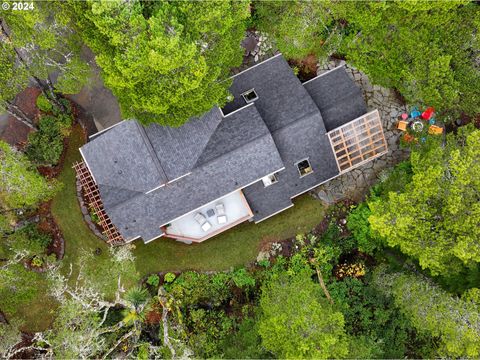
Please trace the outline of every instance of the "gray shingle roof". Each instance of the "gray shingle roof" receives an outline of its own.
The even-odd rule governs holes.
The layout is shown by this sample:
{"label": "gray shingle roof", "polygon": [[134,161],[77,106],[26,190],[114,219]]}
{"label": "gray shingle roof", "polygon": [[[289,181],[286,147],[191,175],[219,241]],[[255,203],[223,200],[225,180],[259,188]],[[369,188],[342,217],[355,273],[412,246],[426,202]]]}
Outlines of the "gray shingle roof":
{"label": "gray shingle roof", "polygon": [[215,106],[213,109],[202,116],[191,120],[179,128],[171,128],[162,126],[155,124],[146,127],[145,131],[160,161],[169,181],[173,180],[190,172],[194,166],[222,119],[221,111]]}
{"label": "gray shingle roof", "polygon": [[141,126],[135,121],[130,120],[123,122],[104,133],[82,147],[81,150],[86,161],[98,185],[105,185],[134,192],[146,192],[166,182],[166,177],[158,170],[158,159],[152,154],[148,140],[145,139],[141,131]]}
{"label": "gray shingle roof", "polygon": [[321,112],[326,129],[329,131],[342,125],[366,113],[367,109],[361,91],[348,76],[343,66],[340,66],[327,73],[305,83],[304,86],[317,105]]}
{"label": "gray shingle roof", "polygon": [[285,59],[281,56],[276,56],[241,73],[236,75],[231,86],[230,91],[234,97],[233,101],[229,103],[222,109],[225,115],[246,105],[246,103],[241,94],[253,88],[259,97],[255,102],[257,109],[271,132],[283,127],[299,119],[313,111],[318,111],[317,107],[298,79],[294,74]]}
{"label": "gray shingle roof", "polygon": [[271,135],[258,111],[255,104],[251,103],[240,110],[225,117],[218,126],[197,162],[197,167],[247,144],[252,140],[265,135]]}
{"label": "gray shingle roof", "polygon": [[[126,121],[97,136],[82,148],[83,155],[99,186],[107,214],[127,241],[138,236],[147,241],[162,235],[161,226],[227,194],[242,188],[253,212],[255,221],[259,221],[292,205],[291,198],[339,174],[338,168],[326,132],[365,113],[366,109],[360,92],[342,69],[338,69],[302,85],[282,56],[276,56],[235,76],[231,88],[234,100],[223,108],[224,117],[217,107],[177,129],[153,125],[144,128],[134,121]],[[296,163],[305,158],[309,159],[314,172],[300,178]],[[240,94],[254,87],[259,98],[248,106]],[[277,171],[278,182],[265,188],[260,178]]]}
{"label": "gray shingle roof", "polygon": [[123,236],[127,239],[140,235],[146,241],[152,238],[152,229],[157,229],[160,236],[160,227],[183,215],[249,184],[265,175],[279,170],[283,164],[270,134],[265,134],[228,153],[214,159],[196,169],[189,175],[150,193],[135,197],[126,202],[111,208],[106,208],[108,214]]}

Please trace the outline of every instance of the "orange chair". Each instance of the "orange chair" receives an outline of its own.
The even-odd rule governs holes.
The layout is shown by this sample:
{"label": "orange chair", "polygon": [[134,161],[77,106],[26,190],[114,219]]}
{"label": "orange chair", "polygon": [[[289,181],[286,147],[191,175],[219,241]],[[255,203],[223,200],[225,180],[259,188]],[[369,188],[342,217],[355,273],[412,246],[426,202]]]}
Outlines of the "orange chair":
{"label": "orange chair", "polygon": [[435,125],[431,125],[429,128],[428,133],[434,135],[438,135],[442,134],[444,129],[441,127]]}
{"label": "orange chair", "polygon": [[397,129],[398,129],[402,131],[406,131],[408,126],[408,122],[406,121],[399,121],[397,124]]}

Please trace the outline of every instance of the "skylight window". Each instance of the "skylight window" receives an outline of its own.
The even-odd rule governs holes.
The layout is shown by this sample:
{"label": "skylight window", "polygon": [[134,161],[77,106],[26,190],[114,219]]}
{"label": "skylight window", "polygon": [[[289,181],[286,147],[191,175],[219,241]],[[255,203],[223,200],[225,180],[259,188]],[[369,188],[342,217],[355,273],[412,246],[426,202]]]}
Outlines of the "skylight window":
{"label": "skylight window", "polygon": [[313,170],[308,159],[304,159],[296,163],[297,168],[301,177],[305,176],[313,172]]}
{"label": "skylight window", "polygon": [[246,102],[246,103],[250,103],[258,99],[258,96],[254,89],[250,89],[242,94],[242,96]]}
{"label": "skylight window", "polygon": [[267,187],[277,182],[278,182],[277,178],[275,174],[272,174],[262,178],[262,181],[265,187]]}

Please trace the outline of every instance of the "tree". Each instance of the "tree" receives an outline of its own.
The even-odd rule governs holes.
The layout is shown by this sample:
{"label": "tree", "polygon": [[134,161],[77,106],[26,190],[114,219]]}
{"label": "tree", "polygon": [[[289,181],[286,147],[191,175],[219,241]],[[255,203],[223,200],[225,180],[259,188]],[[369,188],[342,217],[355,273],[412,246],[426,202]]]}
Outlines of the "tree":
{"label": "tree", "polygon": [[469,126],[460,129],[457,135],[448,133],[445,148],[431,138],[424,149],[414,149],[411,154],[411,162],[413,174],[412,181],[402,193],[390,192],[386,200],[370,201],[369,204],[372,214],[369,218],[372,229],[384,237],[387,244],[393,247],[398,246],[402,252],[417,259],[422,267],[430,270],[433,275],[447,275],[460,272],[464,266],[476,266],[480,261],[480,249],[477,242],[480,237],[480,164],[477,157],[480,152],[480,131]]}
{"label": "tree", "polygon": [[436,2],[410,1],[399,1],[384,2],[333,2],[329,8],[333,17],[346,24],[344,41],[342,51],[348,60],[364,72],[377,84],[398,89],[408,102],[434,106],[436,109],[462,111],[470,115],[480,112],[480,74],[476,57],[479,49],[479,23],[480,9],[476,4],[461,0]]}
{"label": "tree", "polygon": [[10,43],[0,42],[0,82],[2,85],[0,88],[0,111],[6,111],[24,124],[33,129],[37,128],[32,119],[31,119],[18,107],[13,102],[16,95],[28,85],[28,74],[22,64],[16,64],[16,55]]}
{"label": "tree", "polygon": [[344,319],[342,314],[334,309],[322,296],[322,291],[319,285],[313,283],[307,273],[303,271],[301,275],[292,276],[282,275],[268,282],[263,288],[260,303],[262,314],[259,321],[259,333],[262,339],[262,345],[268,350],[280,358],[339,358],[346,357],[348,352],[348,345],[344,328]]}
{"label": "tree", "polygon": [[0,141],[0,197],[4,205],[8,208],[16,208],[35,207],[38,203],[50,199],[55,193],[58,188],[57,184],[53,181],[46,181],[31,164],[24,155],[12,148],[4,142]]}
{"label": "tree", "polygon": [[231,67],[240,65],[243,53],[240,45],[245,29],[245,20],[249,14],[247,1],[172,2],[168,1],[150,2],[137,0],[128,2],[94,1],[89,0],[85,2],[72,1],[68,3],[73,9],[78,30],[85,42],[94,52],[106,86],[110,88],[119,101],[124,117],[134,117],[145,124],[153,122],[171,126],[179,126],[193,116],[203,114],[215,105],[223,105],[227,99],[230,82],[224,80],[228,77]]}
{"label": "tree", "polygon": [[11,323],[5,323],[0,321],[0,357],[7,359],[12,358],[15,353],[15,347],[20,343],[22,339],[20,330],[18,329],[22,324],[16,320]]}
{"label": "tree", "polygon": [[[34,80],[47,99],[63,110],[68,110],[57,93],[77,93],[87,81],[90,71],[88,65],[80,59],[81,42],[79,36],[73,32],[70,26],[68,13],[62,11],[63,7],[56,1],[34,2],[35,11],[15,11],[3,12],[0,21],[0,42],[10,45],[15,53],[15,62],[19,64],[15,68],[15,72],[21,72],[22,77],[26,71],[30,78]],[[54,72],[57,76],[55,85],[53,84],[51,76]]]}
{"label": "tree", "polygon": [[380,268],[374,275],[374,282],[379,290],[393,297],[395,303],[408,318],[416,329],[421,332],[427,332],[440,339],[439,356],[444,357],[467,357],[478,358],[480,354],[480,303],[475,301],[471,298],[460,298],[452,296],[421,275],[402,273],[387,274],[384,268]]}
{"label": "tree", "polygon": [[279,49],[287,58],[300,59],[310,54],[313,54],[321,58],[326,58],[337,50],[340,44],[341,36],[338,25],[335,20],[329,13],[327,1],[296,1],[259,1],[255,3],[255,22],[259,30],[269,34],[275,39],[276,44]]}

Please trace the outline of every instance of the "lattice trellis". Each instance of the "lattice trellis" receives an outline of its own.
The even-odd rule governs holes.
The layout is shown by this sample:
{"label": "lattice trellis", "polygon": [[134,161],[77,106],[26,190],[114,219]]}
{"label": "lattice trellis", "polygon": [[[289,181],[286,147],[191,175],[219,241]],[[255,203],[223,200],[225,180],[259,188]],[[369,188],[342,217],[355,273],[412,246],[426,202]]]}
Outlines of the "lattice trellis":
{"label": "lattice trellis", "polygon": [[99,223],[98,223],[103,230],[103,234],[108,238],[107,243],[111,245],[117,245],[124,244],[125,241],[106,213],[104,207],[97,184],[95,182],[88,168],[84,162],[76,162],[73,167],[82,187],[85,198],[87,202],[93,209],[99,218]]}
{"label": "lattice trellis", "polygon": [[331,145],[334,151],[338,167],[341,172],[346,172],[352,168],[360,165],[384,154],[387,152],[387,145],[384,135],[381,120],[378,111],[375,110],[338,128],[333,130],[328,133]]}

